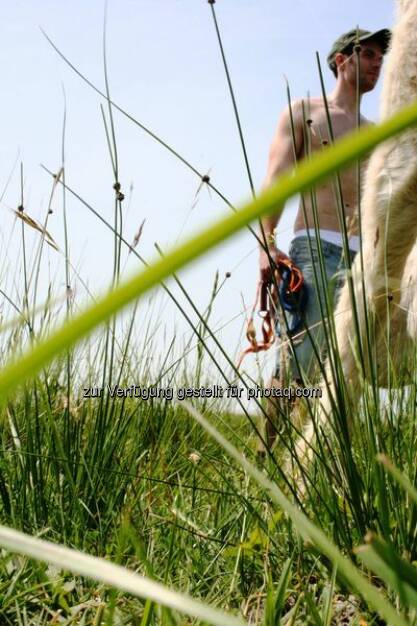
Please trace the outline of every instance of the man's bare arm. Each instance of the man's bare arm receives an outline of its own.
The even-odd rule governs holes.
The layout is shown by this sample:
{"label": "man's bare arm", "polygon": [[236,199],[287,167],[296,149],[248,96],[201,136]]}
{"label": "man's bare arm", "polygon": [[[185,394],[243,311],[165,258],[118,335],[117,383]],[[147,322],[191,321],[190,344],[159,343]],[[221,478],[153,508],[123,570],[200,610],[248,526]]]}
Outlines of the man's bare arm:
{"label": "man's bare arm", "polygon": [[[271,185],[278,176],[295,165],[294,153],[297,160],[302,152],[303,138],[301,104],[296,102],[292,106],[292,111],[294,126],[294,139],[291,124],[291,120],[288,108],[282,113],[279,119],[277,129],[270,148],[268,162],[267,172],[263,187],[265,188]],[[277,209],[277,214],[271,215],[262,219],[262,227],[265,235],[266,243],[270,253],[286,256],[283,252],[276,248],[274,233],[281,211]],[[271,271],[268,253],[261,246],[260,253],[260,268],[261,280],[269,280]],[[260,238],[262,242],[264,241],[262,232]]]}

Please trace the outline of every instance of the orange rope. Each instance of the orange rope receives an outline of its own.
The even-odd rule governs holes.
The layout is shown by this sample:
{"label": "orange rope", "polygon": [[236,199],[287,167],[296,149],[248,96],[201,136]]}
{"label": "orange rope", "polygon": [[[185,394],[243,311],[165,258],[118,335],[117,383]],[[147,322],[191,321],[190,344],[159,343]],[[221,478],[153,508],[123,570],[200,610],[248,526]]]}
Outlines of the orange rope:
{"label": "orange rope", "polygon": [[[275,255],[272,259],[275,266],[273,273],[274,279],[267,282],[261,280],[258,282],[255,301],[247,324],[246,335],[250,345],[240,354],[236,367],[239,368],[245,356],[250,353],[256,353],[267,350],[274,344],[276,336],[275,329],[275,316],[278,304],[278,299],[277,286],[281,283],[283,274],[285,270],[290,270],[290,276],[287,291],[290,294],[296,293],[302,288],[304,281],[302,274],[298,267],[289,259],[283,259]],[[254,316],[259,304],[259,309],[258,313],[262,320],[261,328],[263,341],[258,343],[256,335],[256,330],[254,322]]]}

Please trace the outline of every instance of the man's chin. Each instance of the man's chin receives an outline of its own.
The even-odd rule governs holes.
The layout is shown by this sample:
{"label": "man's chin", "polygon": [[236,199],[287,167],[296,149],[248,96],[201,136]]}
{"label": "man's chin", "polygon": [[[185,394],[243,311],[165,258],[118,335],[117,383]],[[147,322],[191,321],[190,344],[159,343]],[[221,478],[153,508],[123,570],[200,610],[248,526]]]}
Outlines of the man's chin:
{"label": "man's chin", "polygon": [[373,90],[375,87],[378,79],[375,79],[375,80],[363,82],[361,86],[361,93],[366,93]]}

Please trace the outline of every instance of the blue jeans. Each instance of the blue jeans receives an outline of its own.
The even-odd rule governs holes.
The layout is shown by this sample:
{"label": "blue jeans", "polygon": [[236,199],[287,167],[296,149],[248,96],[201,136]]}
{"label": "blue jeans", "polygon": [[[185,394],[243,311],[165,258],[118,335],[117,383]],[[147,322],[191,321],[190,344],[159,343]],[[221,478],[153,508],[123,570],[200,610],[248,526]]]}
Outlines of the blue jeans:
{"label": "blue jeans", "polygon": [[[308,294],[308,300],[304,311],[302,328],[297,332],[289,349],[289,358],[288,369],[284,376],[289,383],[294,380],[301,383],[313,378],[317,370],[318,358],[322,362],[325,357],[326,345],[323,327],[323,315],[326,319],[334,309],[340,290],[344,283],[346,275],[346,266],[344,262],[343,247],[321,240],[325,277],[321,273],[318,250],[318,240],[314,237],[310,237],[311,247],[311,254],[308,236],[299,236],[292,241],[289,252],[289,256],[302,272]],[[280,379],[280,354],[278,354],[275,377]],[[325,289],[328,290],[330,305],[328,310],[326,306]],[[286,313],[287,322],[291,323],[291,313]],[[352,262],[356,253],[350,250],[350,258]],[[277,322],[277,334],[281,331],[279,322]],[[314,274],[314,267],[317,275],[317,285]],[[282,335],[286,338],[284,327]]]}

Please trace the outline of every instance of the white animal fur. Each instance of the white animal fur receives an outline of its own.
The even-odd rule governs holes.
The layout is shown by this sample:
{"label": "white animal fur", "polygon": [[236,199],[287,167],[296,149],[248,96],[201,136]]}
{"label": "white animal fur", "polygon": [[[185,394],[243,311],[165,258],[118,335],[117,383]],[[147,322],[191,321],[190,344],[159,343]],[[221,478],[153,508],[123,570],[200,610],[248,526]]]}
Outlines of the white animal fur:
{"label": "white animal fur", "polygon": [[[364,183],[362,203],[362,224],[365,290],[368,308],[374,314],[376,346],[371,351],[377,355],[378,383],[383,387],[387,382],[387,327],[389,322],[391,343],[389,350],[395,370],[402,376],[417,337],[417,294],[416,285],[417,263],[417,129],[413,128],[378,147],[371,156]],[[382,93],[381,120],[388,118],[404,106],[417,100],[417,0],[397,0],[397,16],[390,49],[386,61],[386,71]],[[349,288],[345,283],[335,313],[336,333],[344,376],[348,386],[352,391],[353,407],[358,397],[359,373],[353,350],[355,333]],[[358,253],[352,268],[364,353],[368,352],[365,335],[365,317],[362,305],[363,301],[360,258]],[[298,450],[305,463],[310,455],[315,429],[310,422],[298,444]],[[319,428],[323,427],[331,410],[330,395],[323,384],[323,395],[318,417]],[[332,389],[335,385],[328,362],[326,370]],[[365,375],[369,378],[369,361],[365,366]],[[387,292],[390,299],[387,307]]]}

